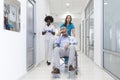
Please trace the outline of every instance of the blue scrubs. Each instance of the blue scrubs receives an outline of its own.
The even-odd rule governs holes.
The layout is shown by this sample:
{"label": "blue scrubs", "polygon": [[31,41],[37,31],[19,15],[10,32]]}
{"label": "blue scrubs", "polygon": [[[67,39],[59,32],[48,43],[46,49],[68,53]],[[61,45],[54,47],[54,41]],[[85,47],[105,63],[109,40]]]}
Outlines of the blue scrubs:
{"label": "blue scrubs", "polygon": [[[72,23],[66,26],[66,27],[68,30],[68,35],[71,36],[72,29],[75,29],[75,27]],[[69,63],[68,62],[68,58],[65,58],[65,64]],[[60,27],[65,27],[63,23]]]}
{"label": "blue scrubs", "polygon": [[9,23],[6,27],[7,30],[11,30],[9,29],[13,28],[13,24]]}

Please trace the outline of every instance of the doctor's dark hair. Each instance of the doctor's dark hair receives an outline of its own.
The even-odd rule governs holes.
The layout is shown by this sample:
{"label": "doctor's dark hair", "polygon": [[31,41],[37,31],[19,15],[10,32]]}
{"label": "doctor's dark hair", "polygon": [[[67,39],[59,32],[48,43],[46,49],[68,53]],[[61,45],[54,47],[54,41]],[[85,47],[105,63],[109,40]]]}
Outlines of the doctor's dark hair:
{"label": "doctor's dark hair", "polygon": [[71,19],[69,24],[73,24],[71,23],[72,19],[72,16],[71,15],[67,15],[65,19],[65,21],[64,26],[67,27],[67,18],[70,16]]}
{"label": "doctor's dark hair", "polygon": [[51,22],[51,24],[54,20],[52,16],[46,16],[44,20],[46,23],[49,19]]}

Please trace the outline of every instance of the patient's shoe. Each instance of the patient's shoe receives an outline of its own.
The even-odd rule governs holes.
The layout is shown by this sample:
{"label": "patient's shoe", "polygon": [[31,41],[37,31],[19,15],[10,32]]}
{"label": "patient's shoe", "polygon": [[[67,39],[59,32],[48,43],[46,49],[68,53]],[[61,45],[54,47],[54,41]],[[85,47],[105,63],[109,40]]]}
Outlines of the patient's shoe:
{"label": "patient's shoe", "polygon": [[59,74],[60,74],[60,70],[58,68],[54,68],[52,72],[50,73]]}
{"label": "patient's shoe", "polygon": [[69,71],[74,71],[75,70],[71,64],[69,67]]}

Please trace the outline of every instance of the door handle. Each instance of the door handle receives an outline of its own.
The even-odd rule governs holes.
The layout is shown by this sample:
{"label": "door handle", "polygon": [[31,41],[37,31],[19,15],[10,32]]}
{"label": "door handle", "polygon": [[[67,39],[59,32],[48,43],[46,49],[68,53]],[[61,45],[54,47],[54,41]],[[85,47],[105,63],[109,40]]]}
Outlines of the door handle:
{"label": "door handle", "polygon": [[36,33],[32,33],[35,35],[36,35]]}
{"label": "door handle", "polygon": [[33,33],[33,37],[35,38],[36,37],[36,33]]}

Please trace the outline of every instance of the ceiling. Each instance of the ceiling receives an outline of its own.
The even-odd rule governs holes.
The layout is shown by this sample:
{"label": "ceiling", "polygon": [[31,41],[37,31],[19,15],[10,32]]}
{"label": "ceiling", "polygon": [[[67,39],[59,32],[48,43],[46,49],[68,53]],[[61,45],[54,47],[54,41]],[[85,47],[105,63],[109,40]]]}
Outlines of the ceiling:
{"label": "ceiling", "polygon": [[[86,2],[90,1],[88,0],[49,0],[50,10],[50,11],[53,17],[54,15],[55,18],[64,19],[67,14],[71,14],[73,18],[80,18],[80,16],[86,4]],[[69,6],[66,5],[67,3],[68,5]]]}

